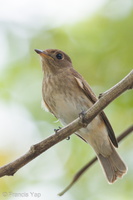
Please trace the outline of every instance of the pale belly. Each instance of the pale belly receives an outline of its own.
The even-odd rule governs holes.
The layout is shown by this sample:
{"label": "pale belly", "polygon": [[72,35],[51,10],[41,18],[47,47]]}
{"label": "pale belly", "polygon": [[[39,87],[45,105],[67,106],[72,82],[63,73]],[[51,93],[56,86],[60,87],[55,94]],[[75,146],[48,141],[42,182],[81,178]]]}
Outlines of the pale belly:
{"label": "pale belly", "polygon": [[[92,146],[96,152],[97,153],[102,153],[102,155],[107,154],[104,156],[110,155],[110,150],[111,152],[110,146],[110,142],[108,136],[107,130],[105,125],[101,119],[99,115],[98,114],[86,128],[82,128],[76,132],[76,134],[81,136],[84,140]],[[80,113],[89,109],[90,105],[91,107],[92,105],[91,101],[88,106],[86,105],[85,104],[83,99],[82,96],[80,100],[79,96],[75,105],[74,101],[69,99],[68,101],[66,100],[60,100],[59,104],[56,104],[58,112],[57,116],[60,121],[63,125],[67,125],[68,124],[77,118],[78,118]],[[105,150],[106,148],[106,152]]]}
{"label": "pale belly", "polygon": [[92,105],[92,104],[87,98],[87,104],[85,103],[86,99],[86,96],[85,98],[81,96],[82,97],[78,97],[72,98],[74,97],[63,99],[61,95],[57,97],[60,99],[58,100],[56,100],[56,114],[57,118],[61,121],[61,123],[65,125],[71,122],[77,118],[78,118],[80,113],[84,111],[87,111]]}

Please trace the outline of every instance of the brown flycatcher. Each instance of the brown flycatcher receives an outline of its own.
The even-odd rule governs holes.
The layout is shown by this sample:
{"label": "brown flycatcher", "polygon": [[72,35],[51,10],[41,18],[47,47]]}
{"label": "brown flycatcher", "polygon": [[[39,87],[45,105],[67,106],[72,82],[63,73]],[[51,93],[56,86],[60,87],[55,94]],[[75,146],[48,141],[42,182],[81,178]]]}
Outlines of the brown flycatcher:
{"label": "brown flycatcher", "polygon": [[[79,116],[79,114],[89,109],[97,100],[97,98],[88,84],[78,72],[74,70],[70,57],[67,54],[60,50],[54,49],[41,50],[35,49],[36,52],[41,56],[42,66],[43,71],[44,75],[42,86],[42,90],[43,102],[45,108],[52,113],[55,117],[59,119],[63,125],[67,125]],[[82,128],[75,133],[78,135],[91,145],[95,152],[102,166],[107,178],[109,183],[113,183],[117,178],[117,177],[121,177],[125,174],[127,170],[126,166],[116,151],[115,147],[118,147],[114,132],[106,116],[103,111],[92,120],[92,121],[86,128]]]}

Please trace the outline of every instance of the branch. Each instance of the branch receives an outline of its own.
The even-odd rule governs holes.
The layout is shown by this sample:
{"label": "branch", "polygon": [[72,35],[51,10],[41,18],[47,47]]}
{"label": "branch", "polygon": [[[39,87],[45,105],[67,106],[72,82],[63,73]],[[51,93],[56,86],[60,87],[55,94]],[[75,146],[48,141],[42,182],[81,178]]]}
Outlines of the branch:
{"label": "branch", "polygon": [[[94,157],[94,158],[81,168],[74,176],[72,180],[68,186],[61,192],[57,195],[61,196],[67,192],[79,179],[86,171],[87,170],[97,161],[97,157]],[[133,125],[131,126],[127,129],[119,136],[117,137],[117,141],[120,142],[122,140],[132,132],[133,132]]]}
{"label": "branch", "polygon": [[129,74],[118,83],[109,90],[102,95],[102,97],[89,109],[85,112],[84,116],[78,118],[60,130],[57,131],[57,134],[54,134],[46,139],[32,146],[28,152],[19,158],[12,162],[8,164],[1,167],[0,170],[0,177],[2,177],[6,175],[11,176],[9,175],[14,175],[19,169],[41,154],[54,145],[66,138],[79,129],[83,127],[84,127],[85,124],[89,124],[108,104],[120,95],[127,90],[132,88],[133,86],[133,69]]}

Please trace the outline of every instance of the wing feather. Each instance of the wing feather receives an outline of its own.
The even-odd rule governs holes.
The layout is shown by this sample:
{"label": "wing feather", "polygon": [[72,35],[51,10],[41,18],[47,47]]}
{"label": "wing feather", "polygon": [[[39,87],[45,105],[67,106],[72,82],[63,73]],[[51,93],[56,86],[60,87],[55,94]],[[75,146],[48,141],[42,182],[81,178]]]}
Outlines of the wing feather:
{"label": "wing feather", "polygon": [[[80,74],[78,74],[73,68],[73,74],[78,85],[82,90],[84,93],[92,103],[94,103],[98,100],[96,96],[93,92],[89,85],[88,84],[82,77]],[[115,147],[118,147],[118,145],[114,132],[110,123],[104,112],[102,111],[100,114],[101,117],[105,124],[107,128],[108,133],[110,140],[111,140]]]}

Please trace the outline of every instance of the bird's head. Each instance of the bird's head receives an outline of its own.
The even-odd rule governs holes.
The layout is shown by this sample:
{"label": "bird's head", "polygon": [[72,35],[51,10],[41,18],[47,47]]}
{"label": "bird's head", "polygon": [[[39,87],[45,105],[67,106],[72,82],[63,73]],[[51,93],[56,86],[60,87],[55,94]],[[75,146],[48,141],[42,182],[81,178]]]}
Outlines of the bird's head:
{"label": "bird's head", "polygon": [[72,67],[72,63],[70,57],[62,51],[57,49],[51,49],[41,50],[35,49],[35,52],[39,54],[41,57],[42,62],[42,66],[44,73],[57,73],[65,68]]}

